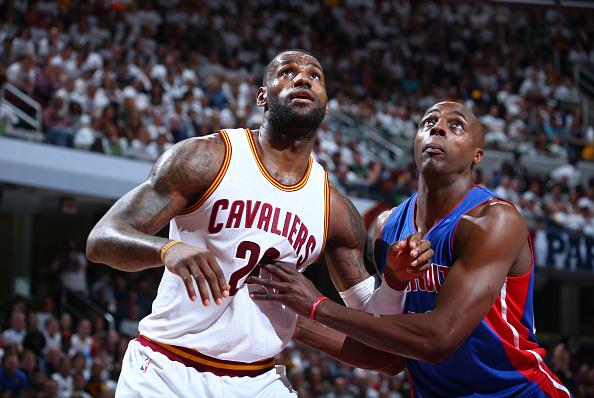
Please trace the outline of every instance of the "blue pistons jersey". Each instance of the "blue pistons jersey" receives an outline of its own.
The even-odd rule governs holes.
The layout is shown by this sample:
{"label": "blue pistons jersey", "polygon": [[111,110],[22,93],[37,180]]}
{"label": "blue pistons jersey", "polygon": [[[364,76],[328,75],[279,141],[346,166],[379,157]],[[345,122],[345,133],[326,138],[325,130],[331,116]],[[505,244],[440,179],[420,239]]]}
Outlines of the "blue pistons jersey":
{"label": "blue pistons jersey", "polygon": [[[544,363],[545,351],[536,341],[533,314],[533,301],[534,260],[531,269],[524,275],[507,277],[497,299],[485,317],[458,349],[447,359],[435,365],[418,360],[406,359],[411,385],[412,396],[420,398],[441,397],[571,397],[570,393]],[[462,216],[497,196],[483,186],[475,186],[466,195],[446,216],[437,222],[425,235],[425,239],[429,240],[435,253],[430,267],[422,277],[408,283],[404,313],[423,313],[433,310],[442,286],[456,260],[453,250],[453,242],[455,231]],[[408,236],[416,231],[415,220],[416,193],[392,211],[383,228],[382,237],[384,243],[379,254],[379,267],[382,272],[385,266],[387,246]]]}

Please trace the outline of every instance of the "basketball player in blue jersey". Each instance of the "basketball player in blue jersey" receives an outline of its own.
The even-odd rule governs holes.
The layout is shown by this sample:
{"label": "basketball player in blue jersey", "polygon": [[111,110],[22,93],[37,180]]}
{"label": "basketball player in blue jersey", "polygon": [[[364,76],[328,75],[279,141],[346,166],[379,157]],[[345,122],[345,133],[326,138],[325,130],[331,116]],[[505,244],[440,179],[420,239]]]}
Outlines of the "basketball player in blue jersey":
{"label": "basketball player in blue jersey", "polygon": [[[87,255],[94,262],[105,263],[119,270],[136,271],[166,265],[151,313],[139,323],[140,337],[130,343],[124,356],[116,397],[295,397],[283,370],[275,367],[273,357],[280,352],[292,336],[298,321],[293,311],[279,304],[254,301],[250,295],[258,286],[245,284],[245,279],[252,273],[259,274],[260,265],[271,262],[289,264],[301,272],[324,252],[334,284],[350,306],[384,314],[401,313],[404,294],[383,283],[377,288],[363,266],[364,225],[353,204],[329,185],[326,172],[311,156],[317,130],[327,110],[327,97],[322,67],[316,58],[300,49],[278,54],[266,68],[262,85],[257,92],[257,104],[264,108],[264,120],[257,132],[246,129],[226,129],[207,137],[189,139],[177,144],[156,163],[147,181],[119,199],[95,227],[88,238]],[[424,271],[432,254],[429,243],[414,232],[401,252],[401,265],[414,275]],[[169,240],[153,235],[169,223]],[[298,328],[305,331],[311,325],[306,323]],[[368,366],[365,357],[357,365]]]}
{"label": "basketball player in blue jersey", "polygon": [[[421,120],[414,144],[414,154],[419,173],[418,192],[381,219],[375,254],[379,267],[391,269],[393,285],[407,292],[403,315],[375,316],[320,299],[320,292],[304,277],[285,266],[265,268],[276,276],[276,281],[251,279],[267,288],[269,292],[253,296],[261,300],[274,300],[292,307],[297,313],[314,318],[319,324],[297,332],[301,340],[348,363],[372,350],[376,366],[392,371],[407,367],[414,397],[571,397],[569,392],[543,361],[546,352],[536,342],[533,311],[534,258],[526,224],[513,205],[497,197],[490,190],[472,183],[472,171],[482,160],[484,139],[481,127],[475,115],[462,105],[454,102],[441,102],[431,107]],[[413,277],[395,262],[401,255],[402,240],[415,231],[422,233],[435,251],[431,266],[422,277]]]}

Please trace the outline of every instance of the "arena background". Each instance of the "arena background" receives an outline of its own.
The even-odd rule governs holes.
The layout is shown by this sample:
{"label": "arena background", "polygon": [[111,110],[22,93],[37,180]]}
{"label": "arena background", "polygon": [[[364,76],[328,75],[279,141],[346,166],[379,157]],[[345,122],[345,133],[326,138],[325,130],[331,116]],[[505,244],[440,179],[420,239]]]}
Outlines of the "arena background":
{"label": "arena background", "polygon": [[[475,178],[515,204],[528,221],[535,244],[537,264],[534,296],[537,337],[548,349],[547,361],[577,397],[594,397],[594,62],[594,3],[587,1],[302,1],[73,1],[0,1],[0,239],[3,248],[0,257],[0,353],[3,357],[0,373],[0,396],[112,396],[127,341],[135,336],[138,320],[148,312],[163,269],[127,274],[87,261],[83,254],[88,231],[118,197],[145,179],[154,160],[175,142],[228,127],[257,127],[263,112],[255,106],[255,95],[265,63],[281,48],[302,48],[312,51],[325,66],[331,110],[320,130],[314,156],[331,172],[332,183],[351,198],[369,224],[380,211],[394,206],[416,187],[416,175],[411,160],[411,144],[419,117],[427,106],[441,99],[460,100],[477,113],[487,132],[487,152]],[[348,367],[306,347],[291,344],[279,357],[301,397],[398,397],[410,394],[404,374],[392,378]],[[321,262],[306,272],[332,299],[340,301]],[[19,367],[20,383],[8,384],[4,376]]]}

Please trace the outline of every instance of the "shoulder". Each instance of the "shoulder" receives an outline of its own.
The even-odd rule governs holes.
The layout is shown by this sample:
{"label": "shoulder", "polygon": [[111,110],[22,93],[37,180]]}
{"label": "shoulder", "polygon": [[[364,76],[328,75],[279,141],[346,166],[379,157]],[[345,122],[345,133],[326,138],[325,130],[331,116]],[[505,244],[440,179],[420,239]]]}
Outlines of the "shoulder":
{"label": "shoulder", "polygon": [[492,198],[467,214],[461,218],[458,227],[455,231],[454,242],[455,251],[459,254],[463,254],[465,248],[472,247],[475,242],[481,246],[486,246],[490,244],[497,245],[511,249],[515,246],[514,242],[519,241],[523,242],[528,233],[527,227],[523,218],[514,206],[510,203],[497,198]]}
{"label": "shoulder", "polygon": [[206,136],[190,138],[177,143],[167,151],[164,154],[157,164],[161,163],[164,166],[172,162],[184,162],[191,161],[200,162],[204,155],[215,156],[218,154],[224,155],[225,151],[225,142],[220,133],[215,133]]}
{"label": "shoulder", "polygon": [[382,211],[377,217],[373,223],[373,240],[380,239],[384,230],[384,228],[390,217],[398,207],[394,207],[389,210]]}
{"label": "shoulder", "polygon": [[379,214],[373,223],[371,227],[372,235],[372,239],[370,248],[371,250],[372,258],[377,270],[382,269],[381,265],[381,254],[389,245],[382,239],[383,233],[385,227],[387,222],[394,211],[398,207],[394,207],[393,209],[386,210]]}
{"label": "shoulder", "polygon": [[227,145],[221,134],[216,133],[207,136],[187,139],[176,144],[162,155],[160,159],[156,162],[149,177],[149,182],[153,184],[156,189],[180,187],[195,187],[199,188],[210,183],[216,176],[225,158],[227,151]]}
{"label": "shoulder", "polygon": [[476,210],[476,219],[483,223],[492,223],[496,222],[501,223],[512,223],[525,225],[524,220],[513,204],[504,200],[495,197],[480,205]]}

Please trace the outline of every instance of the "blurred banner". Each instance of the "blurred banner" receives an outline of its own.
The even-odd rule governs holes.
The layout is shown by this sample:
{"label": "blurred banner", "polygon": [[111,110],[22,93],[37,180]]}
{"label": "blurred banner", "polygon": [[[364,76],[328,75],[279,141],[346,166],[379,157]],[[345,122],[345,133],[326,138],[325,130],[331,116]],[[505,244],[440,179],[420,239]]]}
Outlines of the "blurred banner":
{"label": "blurred banner", "polygon": [[538,230],[534,232],[534,247],[536,262],[537,266],[554,268],[560,270],[590,272],[594,272],[594,238],[584,235],[577,234],[555,229],[550,229],[546,230]]}

